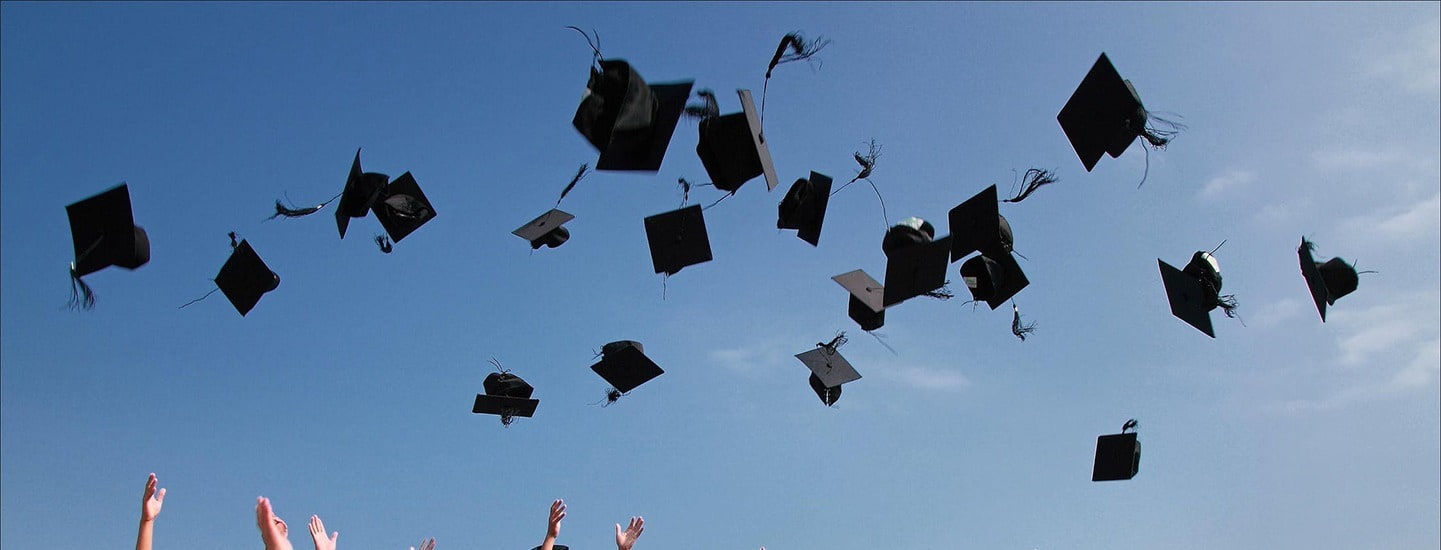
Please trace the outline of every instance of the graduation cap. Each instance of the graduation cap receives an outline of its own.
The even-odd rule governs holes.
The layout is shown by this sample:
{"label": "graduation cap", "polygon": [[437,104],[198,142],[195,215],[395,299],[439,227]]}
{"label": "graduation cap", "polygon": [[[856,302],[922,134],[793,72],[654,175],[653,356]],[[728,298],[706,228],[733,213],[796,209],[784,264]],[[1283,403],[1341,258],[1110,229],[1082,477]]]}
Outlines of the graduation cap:
{"label": "graduation cap", "polygon": [[837,402],[841,395],[842,391],[842,387],[838,385],[831,387],[826,386],[816,374],[812,373],[809,377],[809,383],[811,387],[823,404],[830,406]]}
{"label": "graduation cap", "polygon": [[829,344],[819,343],[815,348],[794,356],[799,360],[819,379],[825,387],[834,387],[860,379],[861,375],[852,366],[838,351],[839,345],[845,342],[843,333]]}
{"label": "graduation cap", "polygon": [[372,210],[386,231],[392,241],[397,243],[436,216],[435,210],[422,191],[409,171],[387,184],[372,206]]}
{"label": "graduation cap", "polygon": [[1197,251],[1184,269],[1179,270],[1159,259],[1158,264],[1171,309],[1173,315],[1213,338],[1215,337],[1209,313],[1220,306],[1228,317],[1234,317],[1237,304],[1234,295],[1219,295],[1222,283],[1218,264],[1212,254],[1205,251]]}
{"label": "graduation cap", "polygon": [[512,232],[515,235],[528,241],[533,249],[537,249],[544,245],[554,249],[569,240],[570,232],[562,225],[575,218],[572,214],[556,209],[552,209]]}
{"label": "graduation cap", "polygon": [[741,88],[738,92],[742,104],[743,112],[704,118],[699,125],[699,141],[696,150],[714,186],[723,191],[733,193],[744,183],[758,176],[764,176],[769,191],[779,185],[769,150],[762,132],[759,119],[750,91]]}
{"label": "graduation cap", "polygon": [[1093,482],[1123,480],[1128,480],[1138,473],[1141,448],[1135,432],[1126,433],[1138,424],[1132,419],[1125,423],[1121,434],[1104,435],[1098,436],[1093,469]]}
{"label": "graduation cap", "polygon": [[388,174],[362,172],[360,160],[360,149],[358,149],[340,198],[340,203],[335,212],[340,237],[344,239],[350,218],[360,218],[365,216],[384,189],[389,180]]}
{"label": "graduation cap", "polygon": [[1334,305],[1336,300],[1356,290],[1359,284],[1359,276],[1354,266],[1347,263],[1339,257],[1334,257],[1325,262],[1315,262],[1312,255],[1314,244],[1303,237],[1297,252],[1301,270],[1321,319],[1325,321],[1327,306]]}
{"label": "graduation cap", "polygon": [[997,256],[979,255],[971,258],[962,264],[960,273],[974,300],[986,302],[993,311],[1030,284],[1012,253],[1005,253]]}
{"label": "graduation cap", "polygon": [[919,295],[928,294],[942,298],[950,298],[948,294],[934,292],[946,285],[946,270],[951,249],[951,235],[937,240],[931,240],[934,230],[929,223],[917,218],[909,218],[888,230],[883,242],[883,249],[887,256],[886,283],[883,289],[883,305],[888,307]]}
{"label": "graduation cap", "polygon": [[539,399],[530,399],[534,388],[512,372],[502,370],[488,374],[483,383],[485,394],[477,394],[472,410],[473,414],[490,414],[499,415],[503,425],[509,426],[515,417],[532,417],[538,406]]}
{"label": "graduation cap", "polygon": [[[127,184],[123,183],[104,192],[66,206],[76,258],[70,268],[72,283],[72,305],[80,305],[87,310],[93,308],[94,296],[88,285],[82,281],[81,277],[113,265],[132,270],[144,265],[150,260],[150,249],[148,236],[144,229],[134,224]],[[84,295],[82,300],[76,293],[77,287]]]}
{"label": "graduation cap", "polygon": [[607,392],[607,405],[615,401],[635,388],[661,375],[665,372],[643,353],[643,345],[637,341],[623,340],[606,344],[602,348],[602,359],[590,368],[612,385],[612,389]]}
{"label": "graduation cap", "polygon": [[935,236],[934,226],[929,222],[917,217],[908,217],[888,229],[883,238],[882,245],[883,252],[889,257],[894,250],[908,247],[912,245],[931,242]]}
{"label": "graduation cap", "polygon": [[884,323],[884,287],[863,271],[858,269],[831,278],[850,293],[848,309],[849,317],[860,325],[861,329],[869,332],[880,328]]}
{"label": "graduation cap", "polygon": [[608,60],[600,59],[597,52],[597,66],[592,67],[585,93],[573,119],[573,126],[601,153],[595,169],[613,171],[658,171],[693,85],[693,81],[648,85],[638,72],[625,61],[617,59]]}
{"label": "graduation cap", "polygon": [[797,179],[778,206],[777,229],[796,229],[798,238],[817,247],[833,181],[830,177],[812,171],[809,178]]}
{"label": "graduation cap", "polygon": [[685,267],[713,260],[702,210],[698,204],[676,210],[647,217],[644,222],[655,273],[673,275]]}
{"label": "graduation cap", "polygon": [[950,210],[948,214],[948,223],[952,235],[950,261],[956,262],[977,251],[990,256],[1009,255],[1013,247],[1013,235],[1009,224],[1005,218],[999,214],[996,185],[991,185]]}
{"label": "graduation cap", "polygon": [[[1087,171],[1091,171],[1105,153],[1117,159],[1138,136],[1143,137],[1154,147],[1164,147],[1176,132],[1158,130],[1148,126],[1149,115],[1130,81],[1122,79],[1106,55],[1102,53],[1058,115],[1057,120]],[[1179,125],[1161,121],[1175,128]]]}
{"label": "graduation cap", "polygon": [[246,240],[241,240],[220,270],[214,280],[217,286],[243,317],[256,306],[262,295],[277,288],[281,278],[269,268]]}

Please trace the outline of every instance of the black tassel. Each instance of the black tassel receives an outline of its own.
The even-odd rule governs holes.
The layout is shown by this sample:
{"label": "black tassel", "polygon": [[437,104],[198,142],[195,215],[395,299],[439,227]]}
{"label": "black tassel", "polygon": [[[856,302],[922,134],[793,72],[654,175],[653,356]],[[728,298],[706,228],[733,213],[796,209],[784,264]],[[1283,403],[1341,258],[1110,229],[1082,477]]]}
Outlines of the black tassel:
{"label": "black tassel", "polygon": [[684,113],[689,117],[699,120],[703,120],[720,116],[718,103],[713,91],[709,89],[702,89],[696,93],[704,102],[697,104],[690,104],[685,107]]}
{"label": "black tassel", "polygon": [[237,238],[238,238],[236,233],[232,231],[227,234],[230,240],[230,245],[233,250],[238,248],[239,244]]}
{"label": "black tassel", "polygon": [[576,186],[579,181],[585,177],[588,173],[589,168],[588,164],[582,164],[577,172],[570,182],[565,187],[556,203],[558,207],[560,203],[572,189]]}
{"label": "black tassel", "polygon": [[67,304],[67,308],[74,310],[78,309],[91,310],[95,307],[95,296],[92,290],[77,273],[73,264],[69,270],[72,286],[72,292],[69,300]]}
{"label": "black tassel", "polygon": [[844,331],[841,331],[830,341],[826,343],[816,343],[817,347],[824,349],[831,354],[837,353],[839,347],[847,343],[848,341]]}
{"label": "black tassel", "polygon": [[1013,303],[1013,310],[1012,333],[1022,341],[1025,341],[1026,335],[1035,331],[1035,322],[1027,324],[1023,324],[1018,308]]}
{"label": "black tassel", "polygon": [[688,202],[689,194],[693,185],[683,178],[678,178],[678,185],[681,189],[683,194],[683,200],[680,207],[684,207]]}
{"label": "black tassel", "polygon": [[[589,34],[575,26],[567,26],[567,28],[574,30],[584,36],[588,44],[593,49],[593,61],[597,69],[599,68],[599,64],[604,59],[598,47],[600,40],[597,32],[593,30]],[[594,40],[592,43],[592,38],[591,34],[594,34]]]}
{"label": "black tassel", "polygon": [[1037,189],[1042,186],[1057,182],[1058,180],[1053,171],[1031,168],[1026,171],[1022,178],[1024,188],[1019,194],[1012,198],[1002,201],[1009,203],[1016,203],[1022,201]]}
{"label": "black tassel", "polygon": [[1238,301],[1234,295],[1229,294],[1218,296],[1218,304],[1228,318],[1237,318]]}
{"label": "black tassel", "polygon": [[500,415],[500,419],[503,425],[508,428],[514,420],[516,411],[515,409],[503,409]]}
{"label": "black tassel", "polygon": [[378,245],[379,249],[382,253],[388,254],[393,251],[393,245],[388,237],[384,235],[376,235],[374,238],[375,243]]}
{"label": "black tassel", "polygon": [[1134,430],[1138,427],[1138,423],[1136,419],[1130,419],[1123,424],[1122,432],[1123,434],[1130,430]]}
{"label": "black tassel", "polygon": [[762,103],[760,111],[760,123],[763,133],[766,98],[768,90],[768,83],[774,68],[780,64],[803,60],[810,60],[831,41],[822,37],[812,41],[806,41],[797,31],[785,35],[780,42],[766,72],[763,87]]}
{"label": "black tassel", "polygon": [[860,171],[850,181],[831,192],[831,196],[833,196],[856,181],[864,180],[871,186],[878,199],[882,211],[885,227],[890,228],[888,216],[883,198],[877,186],[869,177],[872,173],[881,154],[881,146],[876,143],[875,139],[871,139],[868,143],[868,151],[864,155],[857,151],[853,153],[853,157],[860,166]]}
{"label": "black tassel", "polygon": [[[1186,129],[1185,125],[1148,113],[1147,120],[1140,134],[1153,148],[1162,150],[1182,131]],[[1161,128],[1153,123],[1158,123],[1166,128]]]}
{"label": "black tassel", "polygon": [[281,201],[277,199],[275,205],[275,214],[266,219],[269,220],[278,217],[296,218],[310,215],[322,209],[323,205],[311,207],[301,208],[286,207]]}

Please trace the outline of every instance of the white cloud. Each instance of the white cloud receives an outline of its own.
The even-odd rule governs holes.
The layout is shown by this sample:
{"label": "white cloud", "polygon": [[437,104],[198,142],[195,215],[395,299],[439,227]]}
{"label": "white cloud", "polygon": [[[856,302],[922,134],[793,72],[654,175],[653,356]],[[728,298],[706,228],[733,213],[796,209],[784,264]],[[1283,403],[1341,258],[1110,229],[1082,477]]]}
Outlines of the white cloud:
{"label": "white cloud", "polygon": [[886,366],[867,370],[876,371],[878,376],[916,389],[936,391],[957,391],[970,385],[970,381],[963,375],[958,372],[927,367],[909,366]]}
{"label": "white cloud", "polygon": [[1302,302],[1291,298],[1287,298],[1279,301],[1263,305],[1256,309],[1255,313],[1251,315],[1251,324],[1260,328],[1265,328],[1279,325],[1283,322],[1295,317],[1302,311]]}
{"label": "white cloud", "polygon": [[784,365],[785,360],[789,359],[794,360],[793,354],[785,351],[782,347],[782,343],[778,340],[770,340],[750,346],[713,350],[708,353],[708,360],[723,367],[743,372],[750,372],[780,368]]}
{"label": "white cloud", "polygon": [[1396,49],[1369,56],[1369,71],[1372,76],[1392,81],[1401,88],[1411,92],[1434,95],[1441,91],[1441,20],[1433,20],[1421,24],[1402,35]]}
{"label": "white cloud", "polygon": [[1424,200],[1380,209],[1347,219],[1341,223],[1341,234],[1350,235],[1360,240],[1352,244],[1368,247],[1382,246],[1391,243],[1402,243],[1409,244],[1427,240],[1434,242],[1437,236],[1441,234],[1441,193],[1437,193]]}
{"label": "white cloud", "polygon": [[1197,195],[1199,199],[1208,201],[1217,199],[1232,189],[1248,185],[1254,181],[1256,177],[1252,171],[1233,170],[1212,178],[1205,184]]}

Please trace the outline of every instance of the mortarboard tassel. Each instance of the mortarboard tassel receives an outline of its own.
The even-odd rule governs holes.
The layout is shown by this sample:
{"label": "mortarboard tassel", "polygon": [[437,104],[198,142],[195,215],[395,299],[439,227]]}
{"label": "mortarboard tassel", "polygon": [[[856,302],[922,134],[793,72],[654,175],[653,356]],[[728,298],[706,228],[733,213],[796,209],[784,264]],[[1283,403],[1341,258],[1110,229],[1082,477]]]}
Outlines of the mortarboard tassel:
{"label": "mortarboard tassel", "polygon": [[78,274],[74,263],[71,263],[69,270],[72,286],[72,291],[70,299],[67,304],[68,308],[73,310],[77,309],[92,310],[95,305],[95,296],[91,288],[81,278]]}
{"label": "mortarboard tassel", "polygon": [[373,238],[379,249],[383,253],[388,254],[393,251],[393,244],[387,236],[383,235],[377,235]]}
{"label": "mortarboard tassel", "polygon": [[1017,306],[1013,302],[1013,310],[1012,333],[1022,341],[1025,341],[1027,334],[1034,332],[1036,323],[1032,322],[1028,324],[1023,324],[1019,311]]}
{"label": "mortarboard tassel", "polygon": [[780,64],[803,60],[809,60],[831,42],[823,37],[807,42],[797,31],[786,34],[781,40],[766,71],[763,87],[762,105],[760,111],[760,123],[763,134],[766,96],[768,89],[768,83],[774,68]]}
{"label": "mortarboard tassel", "polygon": [[572,189],[576,186],[579,181],[585,177],[588,173],[589,168],[588,164],[582,164],[577,172],[570,182],[563,189],[556,203],[557,208],[560,203]]}
{"label": "mortarboard tassel", "polygon": [[720,116],[719,106],[713,91],[707,88],[703,88],[697,92],[697,96],[701,97],[704,102],[697,104],[693,103],[686,106],[684,112],[685,115],[694,119],[703,120]]}
{"label": "mortarboard tassel", "polygon": [[850,181],[831,192],[832,197],[854,182],[863,180],[871,186],[879,201],[886,227],[890,226],[884,200],[880,193],[878,188],[869,177],[872,173],[881,154],[881,146],[876,143],[875,139],[871,139],[868,143],[868,151],[864,155],[857,151],[853,153],[853,157],[860,166],[860,170]]}
{"label": "mortarboard tassel", "polygon": [[[595,68],[598,72],[601,62],[604,59],[598,47],[600,40],[597,32],[593,28],[590,34],[589,34],[574,25],[565,27],[574,30],[584,36],[588,44],[593,50],[593,60]],[[594,36],[594,41],[592,41],[592,33]]]}
{"label": "mortarboard tassel", "polygon": [[1001,202],[1014,203],[1022,201],[1037,189],[1042,186],[1057,182],[1058,180],[1053,171],[1033,168],[1026,170],[1021,180],[1025,187],[1020,193],[1011,199],[1007,199]]}
{"label": "mortarboard tassel", "polygon": [[954,293],[948,288],[949,281],[946,281],[940,288],[925,292],[921,295],[941,300],[948,300],[955,297]]}
{"label": "mortarboard tassel", "polygon": [[[1144,118],[1140,128],[1136,129],[1137,133],[1150,144],[1150,148],[1143,146],[1145,153],[1145,167],[1142,180],[1138,184],[1138,188],[1142,186],[1148,177],[1149,167],[1149,151],[1151,147],[1163,151],[1179,132],[1187,128],[1183,125],[1151,114],[1142,109],[1140,110]],[[1155,121],[1165,125],[1168,129],[1159,129],[1150,122]]]}
{"label": "mortarboard tassel", "polygon": [[295,218],[309,215],[319,211],[332,202],[341,197],[341,193],[324,202],[312,207],[298,208],[291,206],[286,206],[281,200],[277,199],[275,203],[275,213],[265,220],[267,221],[278,217]]}

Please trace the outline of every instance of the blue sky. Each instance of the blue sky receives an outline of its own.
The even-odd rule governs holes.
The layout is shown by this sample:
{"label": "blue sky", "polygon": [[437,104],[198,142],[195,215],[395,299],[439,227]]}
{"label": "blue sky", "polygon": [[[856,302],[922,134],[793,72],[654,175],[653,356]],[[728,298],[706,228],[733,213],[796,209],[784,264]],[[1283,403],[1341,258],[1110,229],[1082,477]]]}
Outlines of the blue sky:
{"label": "blue sky", "polygon": [[[382,4],[4,3],[0,15],[0,544],[72,549],[129,545],[147,472],[170,490],[157,527],[156,548],[254,546],[253,497],[270,496],[304,548],[304,517],[319,513],[347,548],[403,548],[434,535],[442,548],[529,548],[540,543],[551,498],[571,505],[560,542],[576,548],[608,548],[613,523],[644,514],[647,528],[637,548],[881,549],[885,548],[1434,548],[1441,544],[1441,366],[1441,100],[1441,8],[1436,4]],[[1055,169],[1062,181],[1003,209],[1032,284],[1015,299],[1039,332],[1023,343],[1009,335],[1009,311],[919,299],[888,311],[884,347],[855,328],[832,276],[858,268],[883,275],[882,220],[873,194],[857,185],[832,198],[818,249],[774,228],[777,193],[755,180],[705,215],[715,259],[663,281],[652,273],[641,218],[680,206],[675,178],[704,181],[693,122],[681,121],[660,173],[593,173],[566,198],[572,241],[535,252],[508,232],[548,209],[577,167],[597,154],[570,125],[591,58],[588,46],[566,24],[598,30],[604,55],[628,60],[651,83],[688,79],[717,91],[723,113],[740,110],[733,89],[756,90],[778,39],[792,29],[833,39],[818,63],[782,65],[771,81],[765,129],[783,186],[813,170],[849,180],[853,153],[872,137],[885,148],[874,175],[892,221],[912,215],[943,223],[951,206],[1032,166]],[[1145,167],[1139,145],[1085,173],[1054,117],[1103,50],[1153,111],[1177,113],[1190,128]],[[276,197],[316,203],[338,193],[357,146],[368,170],[416,176],[439,216],[383,256],[368,240],[381,226],[368,216],[338,241],[330,215],[264,222]],[[128,181],[136,218],[152,239],[152,261],[134,273],[112,268],[86,278],[100,296],[94,312],[64,311],[72,252],[64,205]],[[1226,240],[1217,257],[1246,324],[1216,314],[1216,340],[1170,316],[1154,261],[1177,264]],[[177,311],[205,291],[229,252],[227,231],[244,235],[283,281],[244,319],[219,296]],[[1299,275],[1294,249],[1301,236],[1373,273],[1319,322]],[[607,409],[593,406],[606,385],[587,368],[604,342],[637,339],[667,372]],[[535,386],[540,412],[507,428],[468,410],[494,357]],[[843,329],[852,337],[842,351],[863,375],[832,409],[819,405],[794,357]],[[1095,437],[1140,419],[1141,474],[1125,483],[1089,481]],[[692,203],[719,197],[701,188]]]}

